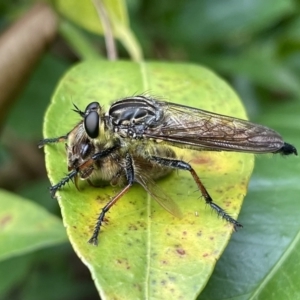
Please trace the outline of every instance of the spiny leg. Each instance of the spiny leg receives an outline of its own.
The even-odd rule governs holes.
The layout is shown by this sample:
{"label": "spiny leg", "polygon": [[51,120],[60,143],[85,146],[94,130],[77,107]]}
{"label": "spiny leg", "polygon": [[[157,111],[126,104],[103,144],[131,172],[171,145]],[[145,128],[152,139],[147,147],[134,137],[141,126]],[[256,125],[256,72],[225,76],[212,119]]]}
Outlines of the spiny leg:
{"label": "spiny leg", "polygon": [[42,148],[44,146],[48,144],[60,142],[63,142],[67,140],[69,134],[68,134],[55,138],[49,138],[41,140],[38,144],[38,148]]}
{"label": "spiny leg", "polygon": [[[117,145],[116,145],[110,148],[106,149],[105,149],[95,154],[89,159],[77,168],[73,170],[65,177],[56,184],[50,187],[51,198],[52,197],[54,197],[57,190],[59,189],[67,183],[74,178],[76,180],[76,176],[88,168],[91,168],[95,162],[96,161],[104,158],[110,155],[111,154],[121,146]],[[76,181],[75,182],[76,185]]]}
{"label": "spiny leg", "polygon": [[233,224],[234,229],[236,232],[239,227],[243,227],[242,224],[241,224],[234,219],[219,206],[213,202],[213,200],[202,183],[200,179],[193,168],[192,169],[191,165],[183,161],[179,160],[164,158],[153,156],[150,158],[158,164],[172,168],[176,169],[185,170],[189,171],[191,174],[207,204],[214,210],[218,213],[217,214],[230,223]]}
{"label": "spiny leg", "polygon": [[57,191],[59,189],[67,183],[74,178],[75,178],[76,181],[76,176],[78,175],[79,171],[80,170],[76,169],[71,172],[65,177],[56,184],[52,186],[49,188],[50,192],[52,198],[54,198]]}
{"label": "spiny leg", "polygon": [[128,191],[132,184],[129,184],[124,188],[112,199],[102,208],[101,212],[98,217],[97,220],[93,233],[92,237],[90,238],[88,242],[96,246],[98,245],[98,237],[100,230],[102,224],[105,217],[105,215],[114,204]]}
{"label": "spiny leg", "polygon": [[87,241],[91,244],[96,245],[98,244],[98,237],[100,230],[102,224],[105,217],[105,215],[114,204],[129,190],[132,185],[134,181],[134,170],[131,156],[127,153],[125,158],[126,160],[126,164],[124,169],[126,174],[127,181],[127,185],[114,197],[103,207],[97,219],[93,234],[89,241]]}

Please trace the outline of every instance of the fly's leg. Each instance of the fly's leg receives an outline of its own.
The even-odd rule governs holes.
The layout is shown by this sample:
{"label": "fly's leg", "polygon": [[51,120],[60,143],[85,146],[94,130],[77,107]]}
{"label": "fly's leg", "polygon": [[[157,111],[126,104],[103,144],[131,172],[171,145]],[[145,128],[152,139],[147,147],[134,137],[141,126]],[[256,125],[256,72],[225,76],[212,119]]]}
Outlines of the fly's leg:
{"label": "fly's leg", "polygon": [[216,211],[219,216],[228,222],[232,224],[235,231],[239,228],[243,227],[242,224],[241,224],[234,219],[223,209],[219,206],[213,202],[213,200],[202,183],[200,179],[193,168],[192,169],[191,165],[185,162],[180,160],[164,158],[153,156],[151,156],[151,160],[155,161],[157,164],[175,169],[184,170],[186,170],[190,172],[200,191],[205,201],[212,209]]}
{"label": "fly's leg", "polygon": [[57,191],[59,189],[62,187],[71,180],[75,178],[75,181],[77,176],[79,172],[79,170],[77,169],[71,172],[65,177],[56,184],[51,186],[49,189],[50,191],[51,197],[54,198]]}
{"label": "fly's leg", "polygon": [[129,183],[114,197],[103,207],[97,219],[97,220],[93,233],[92,237],[90,238],[88,242],[96,246],[98,245],[98,237],[105,215],[114,204],[128,191],[132,184]]}
{"label": "fly's leg", "polygon": [[125,159],[126,163],[125,168],[124,167],[127,180],[127,185],[114,197],[103,207],[97,219],[93,234],[89,241],[87,241],[91,244],[96,245],[98,244],[98,237],[100,230],[102,224],[104,219],[105,215],[114,204],[129,190],[132,185],[134,181],[134,170],[131,156],[127,152]]}
{"label": "fly's leg", "polygon": [[49,138],[41,140],[38,144],[38,148],[41,148],[46,145],[49,144],[60,142],[64,142],[68,139],[68,135],[70,134],[68,134],[55,138]]}
{"label": "fly's leg", "polygon": [[[59,189],[67,183],[74,178],[76,180],[76,176],[85,170],[89,168],[92,168],[95,161],[102,159],[110,155],[121,146],[117,145],[116,145],[112,147],[99,152],[95,154],[88,160],[72,171],[69,174],[56,184],[50,187],[50,192],[52,197],[54,197],[58,189]],[[76,185],[76,181],[75,182]]]}

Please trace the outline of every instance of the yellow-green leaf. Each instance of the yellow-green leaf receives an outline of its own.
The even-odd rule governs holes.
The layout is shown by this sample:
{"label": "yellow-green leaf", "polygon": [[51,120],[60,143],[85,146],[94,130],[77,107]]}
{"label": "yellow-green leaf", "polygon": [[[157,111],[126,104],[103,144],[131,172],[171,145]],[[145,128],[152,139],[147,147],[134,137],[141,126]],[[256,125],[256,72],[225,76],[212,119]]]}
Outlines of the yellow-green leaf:
{"label": "yellow-green leaf", "polygon": [[[55,7],[61,14],[80,26],[91,32],[103,34],[103,28],[98,15],[95,7],[92,0],[55,0]],[[129,23],[126,5],[125,1],[121,0],[116,1],[114,0],[101,0],[103,4],[109,15],[113,15],[123,26],[128,27]]]}
{"label": "yellow-green leaf", "polygon": [[[142,50],[134,34],[130,29],[126,5],[126,1],[120,0],[117,1],[113,0],[103,0],[99,1],[85,0],[55,0],[55,7],[63,16],[85,29],[94,33],[104,35],[104,29],[100,17],[97,12],[96,7],[101,1],[103,6],[103,7],[106,12],[114,37],[119,39],[134,61],[140,61],[142,58]],[[72,35],[71,43],[74,43],[74,39],[75,37],[80,44],[75,46],[78,47],[84,45],[82,39],[78,41],[78,35],[73,31],[67,34],[66,36]],[[85,48],[79,50],[92,52],[91,51]],[[72,30],[72,28],[62,28],[62,30]],[[92,53],[85,53],[85,55],[90,54],[95,55]]]}
{"label": "yellow-green leaf", "polygon": [[[89,267],[102,298],[110,299],[135,298],[192,299],[202,290],[209,278],[232,233],[232,226],[221,220],[205,204],[189,172],[180,171],[173,173],[157,183],[178,205],[183,215],[182,220],[172,216],[160,206],[137,184],[107,213],[107,224],[101,228],[98,248],[87,243],[92,234],[96,219],[103,206],[120,190],[116,187],[96,188],[90,186],[85,182],[80,182],[80,192],[72,184],[65,186],[57,193],[67,231],[74,249],[85,264]],[[88,61],[78,65],[67,73],[58,86],[46,115],[45,120],[44,134],[47,138],[60,136],[70,131],[81,117],[72,111],[72,101],[82,110],[92,101],[98,101],[106,110],[114,100],[135,94],[146,93],[164,100],[183,104],[241,118],[246,117],[243,107],[235,93],[225,82],[210,71],[202,67],[188,64],[150,63]],[[217,204],[226,209],[233,217],[237,218],[253,166],[253,154],[200,152],[176,149],[178,157],[188,162],[193,166]],[[67,172],[65,146],[62,144],[46,146],[46,160],[48,173],[52,184],[57,183]]]}
{"label": "yellow-green leaf", "polygon": [[17,255],[23,254],[45,247],[61,243],[67,240],[67,237],[59,219],[49,213],[44,209],[29,201],[16,195],[0,189],[0,241],[0,260],[2,260]]}

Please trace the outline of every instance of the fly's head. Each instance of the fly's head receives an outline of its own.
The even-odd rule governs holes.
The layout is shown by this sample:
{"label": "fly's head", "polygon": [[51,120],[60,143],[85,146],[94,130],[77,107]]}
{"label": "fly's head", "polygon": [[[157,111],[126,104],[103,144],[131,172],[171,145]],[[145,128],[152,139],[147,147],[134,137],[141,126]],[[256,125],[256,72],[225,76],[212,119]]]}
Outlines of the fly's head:
{"label": "fly's head", "polygon": [[75,109],[72,110],[74,111],[80,115],[83,119],[83,125],[86,133],[89,138],[94,139],[98,138],[100,134],[101,118],[101,112],[102,110],[100,104],[97,102],[91,102],[91,103],[87,105],[85,111],[82,111],[74,104]]}
{"label": "fly's head", "polygon": [[[66,147],[68,164],[68,171],[78,170],[78,176],[83,180],[87,179],[90,180],[92,176],[102,180],[110,180],[112,176],[105,174],[99,170],[104,166],[114,171],[108,172],[109,174],[117,172],[113,170],[120,168],[118,163],[112,161],[112,158],[109,156],[100,160],[94,160],[93,156],[97,153],[100,153],[106,149],[113,146],[116,140],[110,139],[110,135],[106,132],[104,124],[105,122],[99,102],[92,102],[87,105],[84,111],[81,111],[76,105],[74,111],[80,115],[82,119],[68,135],[67,143]],[[76,180],[75,182],[77,187]]]}
{"label": "fly's head", "polygon": [[71,171],[76,169],[88,160],[89,160],[91,156],[95,153],[95,146],[92,141],[88,136],[85,130],[84,125],[82,120],[69,134],[66,146],[68,165],[68,170]]}

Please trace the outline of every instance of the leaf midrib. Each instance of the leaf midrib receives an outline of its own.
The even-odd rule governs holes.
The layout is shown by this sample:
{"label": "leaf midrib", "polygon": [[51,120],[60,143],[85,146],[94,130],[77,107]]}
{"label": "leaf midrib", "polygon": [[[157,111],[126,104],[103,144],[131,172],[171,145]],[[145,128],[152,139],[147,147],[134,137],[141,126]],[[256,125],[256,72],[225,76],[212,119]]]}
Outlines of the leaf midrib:
{"label": "leaf midrib", "polygon": [[[151,258],[150,260],[151,254],[150,252],[151,248],[151,218],[149,218],[149,217],[151,213],[151,197],[147,192],[147,216],[146,214],[147,221],[146,219],[147,225],[147,239],[146,258],[145,279],[145,299],[149,299],[149,282],[151,263]],[[143,90],[148,92],[149,88],[149,80],[147,75],[146,64],[140,61],[139,65],[141,74]]]}

